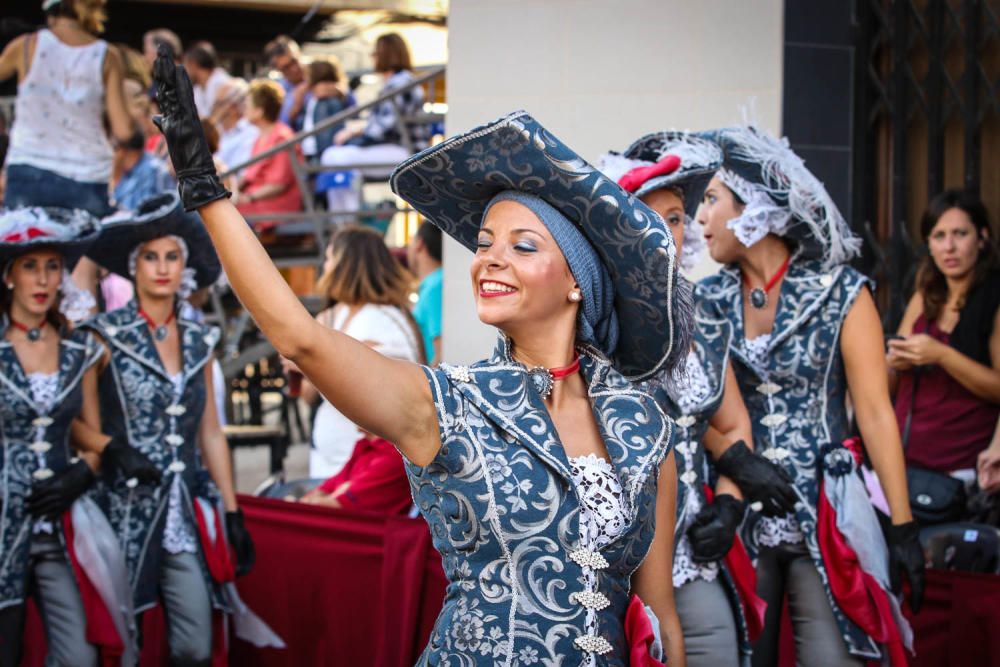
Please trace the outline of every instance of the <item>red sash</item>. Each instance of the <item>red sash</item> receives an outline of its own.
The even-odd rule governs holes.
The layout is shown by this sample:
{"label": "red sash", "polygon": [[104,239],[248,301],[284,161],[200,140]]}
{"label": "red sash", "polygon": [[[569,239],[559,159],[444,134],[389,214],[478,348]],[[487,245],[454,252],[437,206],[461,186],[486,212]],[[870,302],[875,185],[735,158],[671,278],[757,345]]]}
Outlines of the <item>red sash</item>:
{"label": "red sash", "polygon": [[[207,527],[207,521],[200,502],[195,498],[193,505],[202,549],[210,575],[214,581],[220,584],[235,581],[235,569],[224,534],[220,513],[215,509],[211,512],[215,530],[215,541],[211,540]],[[212,660],[212,667],[228,667],[228,649],[226,639],[226,615],[220,611],[213,611],[212,632],[213,641]]]}
{"label": "red sash", "polygon": [[629,653],[629,666],[634,667],[666,667],[663,663],[650,656],[650,649],[655,639],[655,635],[644,605],[642,601],[636,594],[632,594],[629,603],[625,616],[624,629],[625,638]]}
{"label": "red sash", "polygon": [[65,541],[71,565],[77,580],[86,619],[86,640],[97,647],[102,667],[119,667],[124,651],[124,643],[117,631],[109,611],[100,595],[79,564],[74,547],[74,533],[70,512],[66,511],[62,518]]}
{"label": "red sash", "polygon": [[818,543],[826,569],[831,592],[842,612],[867,634],[887,647],[891,663],[894,667],[907,666],[906,653],[887,594],[873,577],[863,570],[857,556],[836,527],[836,513],[820,484],[818,506]]}
{"label": "red sash", "polygon": [[[757,581],[755,569],[740,537],[736,535],[732,546],[724,559],[724,563],[735,585],[747,626],[749,640],[753,642],[759,637],[763,629],[767,603],[756,594]],[[710,503],[714,501],[714,491],[706,484],[704,490],[707,499]]]}

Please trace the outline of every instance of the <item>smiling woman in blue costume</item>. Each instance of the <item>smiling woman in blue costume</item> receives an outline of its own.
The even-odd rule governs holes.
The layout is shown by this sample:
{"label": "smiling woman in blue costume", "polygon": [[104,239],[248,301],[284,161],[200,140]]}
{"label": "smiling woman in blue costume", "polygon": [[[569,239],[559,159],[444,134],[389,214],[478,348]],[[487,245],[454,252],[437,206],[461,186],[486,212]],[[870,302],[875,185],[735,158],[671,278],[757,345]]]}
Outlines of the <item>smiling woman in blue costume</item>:
{"label": "smiling woman in blue costume", "polygon": [[[125,610],[130,606],[124,561],[111,528],[95,503],[85,495],[94,482],[99,458],[96,453],[77,453],[72,424],[78,418],[84,431],[95,432],[99,425],[97,384],[94,367],[100,357],[100,345],[90,333],[72,329],[66,317],[88,309],[67,273],[101,232],[98,220],[83,210],[30,207],[0,212],[0,264],[3,276],[0,300],[0,438],[4,447],[0,467],[0,665],[19,665],[25,601],[30,592],[41,609],[47,641],[47,664],[90,666],[119,657],[125,666],[135,661],[131,617]],[[88,601],[80,593],[84,577],[97,595]],[[98,632],[100,621],[107,620],[111,625]]]}
{"label": "smiling woman in blue costume", "polygon": [[[792,477],[799,500],[793,512],[775,518],[752,513],[744,525],[745,538],[757,560],[758,592],[768,605],[764,632],[753,648],[754,665],[776,665],[782,595],[787,594],[800,665],[853,665],[884,657],[896,665],[904,662],[910,631],[888,589],[907,577],[912,588],[911,607],[918,608],[923,586],[923,556],[909,509],[900,440],[889,398],[881,327],[868,279],[846,264],[860,252],[860,241],[851,232],[822,185],[786,144],[752,127],[734,127],[709,134],[723,151],[723,165],[706,189],[699,216],[711,256],[725,267],[699,284],[696,299],[698,316],[729,320],[733,323],[732,357],[737,379],[752,420],[755,450],[781,466]],[[867,453],[885,489],[892,512],[888,548],[856,468],[855,454],[844,445],[850,435],[846,399],[848,390]]]}
{"label": "smiling woman in blue costume", "polygon": [[[676,422],[675,447],[679,480],[673,570],[673,581],[689,666],[722,667],[749,663],[750,642],[761,629],[763,604],[754,594],[752,566],[736,536],[746,510],[743,490],[731,479],[717,476],[705,451],[725,463],[736,457],[743,463],[732,475],[745,487],[749,499],[766,503],[769,509],[791,511],[795,497],[785,474],[774,464],[750,454],[745,442],[752,442],[750,421],[728,356],[733,327],[728,320],[699,317],[695,319],[694,341],[683,365],[653,381],[665,410]],[[721,164],[722,152],[714,142],[685,132],[665,131],[643,136],[621,153],[608,153],[601,160],[601,170],[660,214],[671,228],[683,268],[691,271],[705,248],[695,216],[705,188]],[[710,498],[707,485],[717,477],[714,501]],[[710,427],[719,435],[705,440]]]}
{"label": "smiling woman in blue costume", "polygon": [[131,476],[115,470],[105,476],[103,499],[110,521],[123,543],[137,614],[147,610],[160,599],[166,612],[171,665],[208,665],[214,651],[221,651],[224,638],[213,634],[213,612],[242,610],[232,582],[236,574],[244,574],[254,564],[253,544],[243,524],[234,489],[229,450],[215,411],[211,359],[219,332],[180,315],[180,300],[192,291],[212,284],[222,270],[199,219],[182,211],[178,197],[171,193],[150,198],[132,214],[105,220],[103,239],[87,253],[96,263],[135,282],[136,299],[120,309],[100,315],[83,325],[101,338],[107,347],[99,366],[102,430],[125,444],[124,450],[154,466],[155,484],[138,486]]}
{"label": "smiling woman in blue costume", "polygon": [[330,402],[363,428],[393,442],[403,454],[415,502],[429,524],[449,582],[445,602],[420,664],[487,665],[623,665],[629,663],[625,623],[633,589],[657,614],[671,665],[684,665],[683,644],[673,604],[669,564],[676,468],[669,452],[671,425],[652,397],[632,384],[676,363],[688,347],[679,332],[690,326],[670,232],[660,217],[604,177],[522,111],[445,142],[402,163],[390,180],[395,191],[475,254],[470,272],[480,319],[503,332],[492,358],[473,365],[430,368],[381,356],[363,344],[317,324],[286,285],[220,185],[197,122],[187,76],[165,57],[155,65],[163,117],[159,120],[179,174],[182,198],[206,223],[234,289],[281,354],[294,360]]}

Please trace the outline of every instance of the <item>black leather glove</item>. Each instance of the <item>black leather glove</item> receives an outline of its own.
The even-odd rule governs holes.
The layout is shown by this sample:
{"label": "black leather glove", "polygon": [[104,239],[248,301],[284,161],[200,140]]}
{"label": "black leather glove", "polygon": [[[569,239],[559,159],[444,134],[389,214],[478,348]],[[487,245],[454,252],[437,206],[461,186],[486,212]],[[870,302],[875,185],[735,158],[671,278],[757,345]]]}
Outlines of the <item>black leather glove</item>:
{"label": "black leather glove", "polygon": [[739,487],[749,502],[762,504],[761,513],[767,516],[782,516],[793,511],[797,498],[790,476],[781,467],[754,453],[748,448],[744,441],[740,440],[735,443],[716,461],[715,466],[719,473],[733,480]]}
{"label": "black leather glove", "polygon": [[691,543],[693,561],[698,562],[714,562],[723,559],[732,547],[736,534],[745,514],[746,503],[728,494],[720,494],[715,498],[714,502],[703,507],[696,516],[687,533]]}
{"label": "black leather glove", "polygon": [[914,614],[921,608],[925,586],[925,566],[924,553],[919,538],[919,527],[914,520],[900,525],[891,525],[888,530],[889,554],[890,558],[889,569],[891,587],[894,593],[900,594],[902,589],[902,577],[905,576],[910,585],[910,607]]}
{"label": "black leather glove", "polygon": [[217,200],[231,196],[218,177],[211,152],[206,139],[194,101],[191,82],[183,67],[175,64],[169,47],[161,45],[153,69],[153,75],[160,114],[152,120],[164,135],[171,160],[177,176],[179,194],[186,210],[191,211]]}
{"label": "black leather glove", "polygon": [[242,510],[238,509],[234,512],[226,512],[225,516],[228,541],[236,557],[236,576],[243,576],[251,570],[255,561],[255,548],[251,537],[245,526]]}
{"label": "black leather glove", "polygon": [[30,494],[27,499],[27,509],[32,516],[53,519],[58,519],[65,511],[69,509],[73,502],[89,488],[95,482],[95,476],[86,462],[81,459],[46,480],[35,483]]}
{"label": "black leather glove", "polygon": [[122,439],[113,437],[102,453],[102,463],[118,470],[121,476],[126,480],[134,478],[140,483],[144,484],[157,485],[161,482],[162,474],[155,464],[141,452],[130,445]]}

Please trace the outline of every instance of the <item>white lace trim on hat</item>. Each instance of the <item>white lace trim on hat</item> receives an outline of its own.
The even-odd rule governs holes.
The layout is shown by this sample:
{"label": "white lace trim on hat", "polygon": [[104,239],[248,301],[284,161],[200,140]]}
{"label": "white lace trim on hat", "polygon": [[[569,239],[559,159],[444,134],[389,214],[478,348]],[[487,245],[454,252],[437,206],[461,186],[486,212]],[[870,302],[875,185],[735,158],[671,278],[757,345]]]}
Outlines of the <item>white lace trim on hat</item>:
{"label": "white lace trim on hat", "polygon": [[723,168],[718,173],[719,179],[745,202],[745,207],[741,215],[727,222],[727,228],[733,231],[741,243],[749,248],[771,233],[783,236],[792,218],[791,212],[787,208],[777,205],[764,189],[746,180],[730,170]]}

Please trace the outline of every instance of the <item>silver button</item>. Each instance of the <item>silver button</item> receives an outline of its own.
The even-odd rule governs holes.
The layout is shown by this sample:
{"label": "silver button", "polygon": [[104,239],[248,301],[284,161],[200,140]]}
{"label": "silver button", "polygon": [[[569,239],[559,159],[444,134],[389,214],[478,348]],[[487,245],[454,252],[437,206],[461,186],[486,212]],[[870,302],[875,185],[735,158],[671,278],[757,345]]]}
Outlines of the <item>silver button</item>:
{"label": "silver button", "polygon": [[54,473],[51,469],[45,468],[41,468],[36,470],[32,474],[33,478],[40,481],[48,479],[52,477]]}
{"label": "silver button", "polygon": [[36,441],[29,444],[29,449],[33,452],[37,454],[44,454],[51,450],[51,444],[45,441]]}
{"label": "silver button", "polygon": [[769,428],[777,427],[785,423],[788,419],[787,415],[779,414],[768,414],[760,419],[760,423]]}
{"label": "silver button", "polygon": [[170,445],[174,447],[178,447],[182,445],[184,441],[183,437],[177,434],[169,434],[165,437],[165,441]]}
{"label": "silver button", "polygon": [[592,653],[605,654],[611,651],[613,647],[605,638],[599,636],[587,635],[580,635],[573,641],[578,649]]}
{"label": "silver button", "polygon": [[184,415],[187,411],[185,406],[180,404],[175,404],[169,406],[166,410],[167,415],[176,417]]}
{"label": "silver button", "polygon": [[696,418],[690,415],[685,415],[676,419],[675,423],[679,426],[683,428],[689,428],[694,425],[696,422]]}
{"label": "silver button", "polygon": [[825,274],[820,277],[820,284],[824,287],[828,287],[832,285],[834,281],[833,275],[829,274]]}
{"label": "silver button", "polygon": [[791,453],[788,449],[780,447],[775,447],[764,450],[762,454],[763,457],[773,462],[780,462],[790,457]]}
{"label": "silver button", "polygon": [[680,481],[689,486],[693,485],[697,481],[698,477],[696,473],[692,470],[688,470],[679,477]]}
{"label": "silver button", "polygon": [[169,472],[179,473],[183,472],[186,468],[186,464],[182,461],[178,460],[174,460],[168,467]]}
{"label": "silver button", "polygon": [[574,593],[570,596],[570,600],[579,604],[588,609],[602,610],[606,608],[610,605],[610,601],[606,596],[599,592],[589,591],[581,591],[583,592]]}
{"label": "silver button", "polygon": [[118,327],[112,325],[105,327],[105,333],[110,337],[115,337],[119,330]]}
{"label": "silver button", "polygon": [[32,422],[32,426],[38,428],[46,428],[52,425],[53,419],[49,417],[45,416],[35,418]]}
{"label": "silver button", "polygon": [[605,558],[600,553],[582,549],[571,552],[569,555],[572,560],[582,567],[587,567],[594,570],[598,570],[607,568],[609,564]]}
{"label": "silver button", "polygon": [[766,396],[770,396],[775,394],[779,392],[781,388],[778,384],[771,382],[766,382],[761,384],[756,387],[756,391]]}

